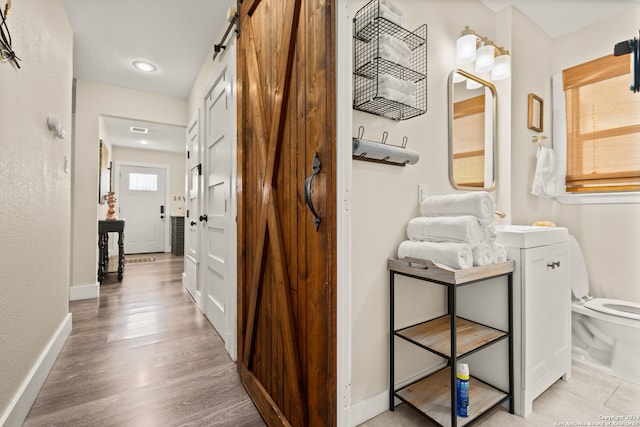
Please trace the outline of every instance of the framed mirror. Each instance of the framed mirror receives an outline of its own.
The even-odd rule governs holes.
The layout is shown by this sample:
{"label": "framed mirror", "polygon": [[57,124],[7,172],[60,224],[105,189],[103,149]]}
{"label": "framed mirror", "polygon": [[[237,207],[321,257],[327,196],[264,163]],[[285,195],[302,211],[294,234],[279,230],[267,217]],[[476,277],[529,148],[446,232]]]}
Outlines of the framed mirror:
{"label": "framed mirror", "polygon": [[449,178],[453,187],[458,189],[491,191],[495,189],[496,181],[495,171],[496,153],[497,92],[493,84],[463,70],[454,69],[449,76],[448,85],[448,116]]}

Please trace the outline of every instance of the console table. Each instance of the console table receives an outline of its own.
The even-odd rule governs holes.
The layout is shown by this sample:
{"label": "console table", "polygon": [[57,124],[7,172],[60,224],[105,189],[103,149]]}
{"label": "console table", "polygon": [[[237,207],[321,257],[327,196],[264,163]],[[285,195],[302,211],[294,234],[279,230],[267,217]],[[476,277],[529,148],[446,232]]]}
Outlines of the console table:
{"label": "console table", "polygon": [[99,249],[98,272],[98,281],[103,282],[105,274],[116,271],[108,271],[109,255],[108,245],[110,232],[118,232],[118,266],[117,273],[118,281],[122,281],[124,268],[124,220],[98,220],[98,245]]}

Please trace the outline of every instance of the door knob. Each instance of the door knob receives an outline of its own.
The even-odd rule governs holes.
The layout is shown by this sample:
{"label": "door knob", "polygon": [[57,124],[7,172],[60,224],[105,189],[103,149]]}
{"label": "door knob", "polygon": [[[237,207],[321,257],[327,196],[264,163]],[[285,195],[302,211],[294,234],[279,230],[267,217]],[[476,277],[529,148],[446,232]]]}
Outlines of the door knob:
{"label": "door knob", "polygon": [[195,221],[191,221],[190,224],[191,226],[195,226],[197,223]]}
{"label": "door knob", "polygon": [[205,214],[201,215],[200,215],[199,219],[202,223],[202,221],[207,222],[208,218],[209,217]]}

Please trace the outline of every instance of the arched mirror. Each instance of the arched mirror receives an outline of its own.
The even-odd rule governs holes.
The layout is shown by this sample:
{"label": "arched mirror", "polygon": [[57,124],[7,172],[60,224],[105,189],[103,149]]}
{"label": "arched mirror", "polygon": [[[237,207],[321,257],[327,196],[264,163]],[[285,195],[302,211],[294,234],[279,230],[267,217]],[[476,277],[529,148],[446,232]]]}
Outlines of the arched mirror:
{"label": "arched mirror", "polygon": [[452,186],[457,189],[478,190],[492,191],[495,187],[496,139],[496,116],[497,92],[493,84],[463,70],[456,69],[449,75],[448,86],[449,118],[449,176]]}

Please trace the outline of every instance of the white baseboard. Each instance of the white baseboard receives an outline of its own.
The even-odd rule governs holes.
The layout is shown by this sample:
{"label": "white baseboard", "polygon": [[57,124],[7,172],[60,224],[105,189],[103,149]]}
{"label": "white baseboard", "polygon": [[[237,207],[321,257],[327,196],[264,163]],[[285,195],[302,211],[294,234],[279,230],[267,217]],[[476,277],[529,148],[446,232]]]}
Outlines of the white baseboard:
{"label": "white baseboard", "polygon": [[68,313],[55,332],[30,371],[4,412],[0,417],[0,426],[7,427],[18,427],[22,425],[36,399],[39,392],[70,333],[72,328],[72,314]]}
{"label": "white baseboard", "polygon": [[100,287],[100,283],[96,282],[95,284],[81,285],[71,286],[69,289],[69,301],[81,300],[88,299],[93,299],[98,298],[99,294]]}
{"label": "white baseboard", "polygon": [[[389,404],[389,394],[388,389],[378,394],[355,404],[351,408],[351,414],[350,414],[352,426],[357,426],[374,417],[388,410]],[[395,398],[395,405],[399,404],[399,399]]]}
{"label": "white baseboard", "polygon": [[[380,393],[357,403],[351,406],[351,413],[350,415],[352,426],[357,426],[379,415],[388,410],[389,406],[389,393],[388,389]],[[404,386],[414,382],[423,377],[439,370],[443,368],[446,364],[442,363],[423,371],[409,377],[396,384],[396,388]],[[402,403],[399,398],[394,398],[394,405],[396,406]]]}

